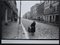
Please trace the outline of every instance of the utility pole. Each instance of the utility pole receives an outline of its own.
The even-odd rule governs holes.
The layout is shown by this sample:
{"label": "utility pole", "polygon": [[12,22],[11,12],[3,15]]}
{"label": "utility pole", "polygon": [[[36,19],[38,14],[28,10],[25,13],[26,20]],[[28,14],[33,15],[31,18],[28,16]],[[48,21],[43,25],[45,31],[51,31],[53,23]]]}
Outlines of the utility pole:
{"label": "utility pole", "polygon": [[20,31],[19,33],[20,27],[19,28],[20,25],[19,24],[21,24],[21,0],[20,1],[20,8],[19,19],[18,30],[17,33],[18,31],[17,36],[17,40],[19,37],[19,35]]}
{"label": "utility pole", "polygon": [[20,1],[20,9],[19,20],[19,24],[21,24],[21,0]]}

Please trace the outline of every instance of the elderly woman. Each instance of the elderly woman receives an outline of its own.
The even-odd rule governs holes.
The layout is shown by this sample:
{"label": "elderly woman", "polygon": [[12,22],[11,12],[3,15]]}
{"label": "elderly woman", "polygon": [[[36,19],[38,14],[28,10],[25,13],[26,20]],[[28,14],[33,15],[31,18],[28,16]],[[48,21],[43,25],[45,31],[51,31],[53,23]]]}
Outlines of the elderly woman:
{"label": "elderly woman", "polygon": [[36,24],[34,20],[33,23],[31,25],[31,34],[34,35],[35,31],[35,26]]}

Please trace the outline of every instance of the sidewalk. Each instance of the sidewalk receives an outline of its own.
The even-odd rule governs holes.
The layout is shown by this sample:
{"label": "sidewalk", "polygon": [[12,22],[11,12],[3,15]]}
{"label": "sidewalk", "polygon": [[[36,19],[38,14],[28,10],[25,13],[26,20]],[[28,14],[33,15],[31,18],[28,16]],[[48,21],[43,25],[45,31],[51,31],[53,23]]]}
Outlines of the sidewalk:
{"label": "sidewalk", "polygon": [[22,39],[23,35],[23,32],[21,24],[19,26],[18,22],[9,22],[11,23],[6,26],[3,26],[2,31],[2,39]]}
{"label": "sidewalk", "polygon": [[29,34],[22,23],[21,23],[24,33],[25,39],[29,39]]}
{"label": "sidewalk", "polygon": [[26,39],[25,36],[25,34],[23,30],[22,24],[19,24],[18,26],[18,30],[17,35],[15,39]]}

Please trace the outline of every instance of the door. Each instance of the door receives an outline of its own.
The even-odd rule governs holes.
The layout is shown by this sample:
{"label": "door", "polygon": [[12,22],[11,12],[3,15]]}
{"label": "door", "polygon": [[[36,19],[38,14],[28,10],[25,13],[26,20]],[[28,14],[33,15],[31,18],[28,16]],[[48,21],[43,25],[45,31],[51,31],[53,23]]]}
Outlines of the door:
{"label": "door", "polygon": [[59,15],[56,15],[56,21],[54,22],[58,23],[59,21]]}

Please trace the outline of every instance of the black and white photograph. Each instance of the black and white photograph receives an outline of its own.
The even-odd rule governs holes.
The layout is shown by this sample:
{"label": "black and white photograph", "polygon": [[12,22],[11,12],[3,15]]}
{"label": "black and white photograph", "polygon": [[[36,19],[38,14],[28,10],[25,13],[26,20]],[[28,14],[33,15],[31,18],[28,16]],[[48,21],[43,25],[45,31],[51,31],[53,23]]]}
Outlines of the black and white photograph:
{"label": "black and white photograph", "polygon": [[59,1],[57,0],[50,0],[52,1],[48,0],[44,1],[45,0],[33,1],[27,1],[29,0],[25,1],[21,0],[17,1],[19,0],[15,0],[9,1],[11,0],[7,0],[5,1],[0,1],[0,13],[1,11],[0,18],[2,23],[1,24],[2,33],[1,31],[2,36],[1,39],[4,40],[41,40],[42,38],[42,40],[46,39],[44,40],[49,39],[47,40],[53,39],[57,39],[58,41],[59,37],[59,22],[60,24],[59,19],[60,21],[59,16],[60,18],[59,13]]}

